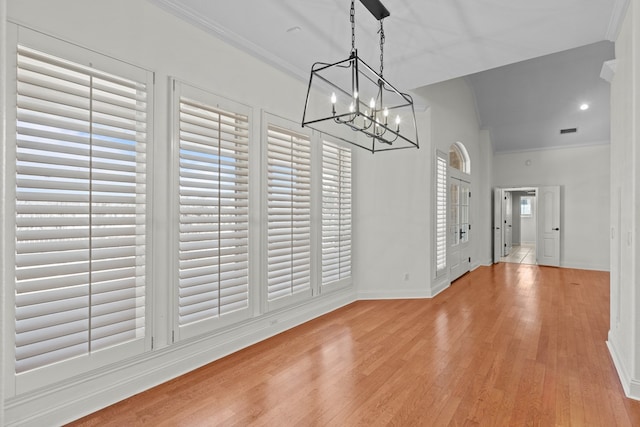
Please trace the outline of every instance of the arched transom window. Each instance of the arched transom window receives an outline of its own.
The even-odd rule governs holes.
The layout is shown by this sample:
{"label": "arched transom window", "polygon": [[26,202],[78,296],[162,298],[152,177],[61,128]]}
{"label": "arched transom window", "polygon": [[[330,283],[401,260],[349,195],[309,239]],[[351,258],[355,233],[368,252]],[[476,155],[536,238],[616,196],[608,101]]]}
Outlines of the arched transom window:
{"label": "arched transom window", "polygon": [[470,159],[467,151],[463,144],[459,142],[455,142],[450,146],[449,155],[449,166],[467,174],[470,174],[471,170],[470,163]]}

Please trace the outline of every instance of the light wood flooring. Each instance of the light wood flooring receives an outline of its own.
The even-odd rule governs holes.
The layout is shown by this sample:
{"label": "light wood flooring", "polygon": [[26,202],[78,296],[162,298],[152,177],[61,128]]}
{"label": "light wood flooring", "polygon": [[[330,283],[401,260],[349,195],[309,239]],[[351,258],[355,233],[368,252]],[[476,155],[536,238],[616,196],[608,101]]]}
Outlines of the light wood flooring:
{"label": "light wood flooring", "polygon": [[414,426],[464,425],[469,426],[640,426],[640,402],[625,398],[605,343],[609,319],[609,273],[505,263],[480,268],[466,275],[434,299],[359,301],[79,420],[74,426],[252,426],[376,426],[381,425]]}

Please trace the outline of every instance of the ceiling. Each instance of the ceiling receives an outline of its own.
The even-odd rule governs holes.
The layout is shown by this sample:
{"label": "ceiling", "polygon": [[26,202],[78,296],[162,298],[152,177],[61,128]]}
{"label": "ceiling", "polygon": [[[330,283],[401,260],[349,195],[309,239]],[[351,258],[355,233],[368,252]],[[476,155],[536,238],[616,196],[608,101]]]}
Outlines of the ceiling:
{"label": "ceiling", "polygon": [[[536,149],[608,143],[610,136],[610,85],[600,75],[604,62],[614,58],[614,44],[608,41],[601,42],[473,74],[467,77],[475,92],[478,116],[481,128],[490,130],[494,152],[520,151]],[[575,133],[560,133],[562,129],[576,128]],[[584,111],[579,108],[583,103],[590,107]]]}
{"label": "ceiling", "polygon": [[[391,14],[384,22],[385,35],[384,56],[385,77],[400,89],[408,90],[587,45],[593,45],[593,52],[598,54],[607,49],[595,43],[614,38],[628,0],[383,0],[384,4]],[[214,2],[207,0],[150,0],[155,4],[305,81],[314,61],[332,62],[347,58],[351,48],[349,0],[253,0]],[[541,99],[536,107],[532,106],[550,74],[556,79],[555,89],[565,87],[560,78],[565,74],[570,81],[580,80],[585,86],[585,99],[595,95],[588,92],[594,79],[575,79],[582,70],[575,67],[573,72],[546,72],[547,77],[531,78],[540,67],[531,64],[504,70],[491,70],[497,74],[477,74],[470,78],[478,99],[479,115],[482,126],[491,129],[496,151],[505,150],[504,146],[522,131],[509,130],[501,111],[509,112],[515,128],[535,110],[541,119],[554,110],[547,107],[558,105],[552,98]],[[360,2],[356,0],[356,46],[361,57],[375,69],[379,65],[378,23]],[[521,71],[528,74],[524,81],[538,81],[543,86],[526,85],[531,89],[514,92],[516,85],[515,78],[512,86],[499,88],[505,75],[512,77]],[[497,108],[496,104],[505,100],[505,106],[511,105],[519,99],[526,99],[530,109]],[[557,64],[561,69],[572,68],[572,62],[551,56],[547,66]],[[527,116],[514,117],[519,110],[526,112]],[[558,91],[549,89],[546,94],[553,97]],[[595,72],[598,76],[602,65],[601,60]],[[527,144],[538,140],[532,134]],[[560,125],[546,120],[545,125]],[[590,52],[587,48],[579,57]],[[582,125],[583,135],[588,126]],[[574,123],[567,118],[567,125]]]}

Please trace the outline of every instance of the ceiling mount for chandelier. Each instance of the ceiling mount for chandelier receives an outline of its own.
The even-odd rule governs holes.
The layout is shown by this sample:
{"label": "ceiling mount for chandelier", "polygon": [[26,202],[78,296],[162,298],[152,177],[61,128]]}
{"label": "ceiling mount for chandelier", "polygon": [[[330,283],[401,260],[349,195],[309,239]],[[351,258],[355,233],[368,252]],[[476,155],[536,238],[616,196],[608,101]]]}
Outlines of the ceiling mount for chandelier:
{"label": "ceiling mount for chandelier", "polygon": [[398,90],[383,77],[384,65],[384,49],[385,37],[383,20],[391,14],[379,0],[360,0],[379,22],[380,48],[380,68],[378,72],[364,62],[358,55],[355,43],[355,6],[352,0],[350,12],[351,32],[351,51],[348,58],[334,63],[316,62],[312,67],[303,116],[302,127],[306,126],[373,152],[412,148],[419,148],[413,100],[411,96]]}

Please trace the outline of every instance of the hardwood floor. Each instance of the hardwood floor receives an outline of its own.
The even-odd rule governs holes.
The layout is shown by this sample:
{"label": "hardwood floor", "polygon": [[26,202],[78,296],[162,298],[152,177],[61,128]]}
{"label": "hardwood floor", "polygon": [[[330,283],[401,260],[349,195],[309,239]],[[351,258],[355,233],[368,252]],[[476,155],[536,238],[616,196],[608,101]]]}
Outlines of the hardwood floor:
{"label": "hardwood floor", "polygon": [[359,301],[77,421],[74,426],[174,425],[187,426],[301,425],[336,426],[372,425],[425,426],[451,425],[640,426],[640,402],[625,398],[605,343],[609,320],[609,273],[502,263],[489,267],[482,267],[456,281],[450,288],[431,300]]}

